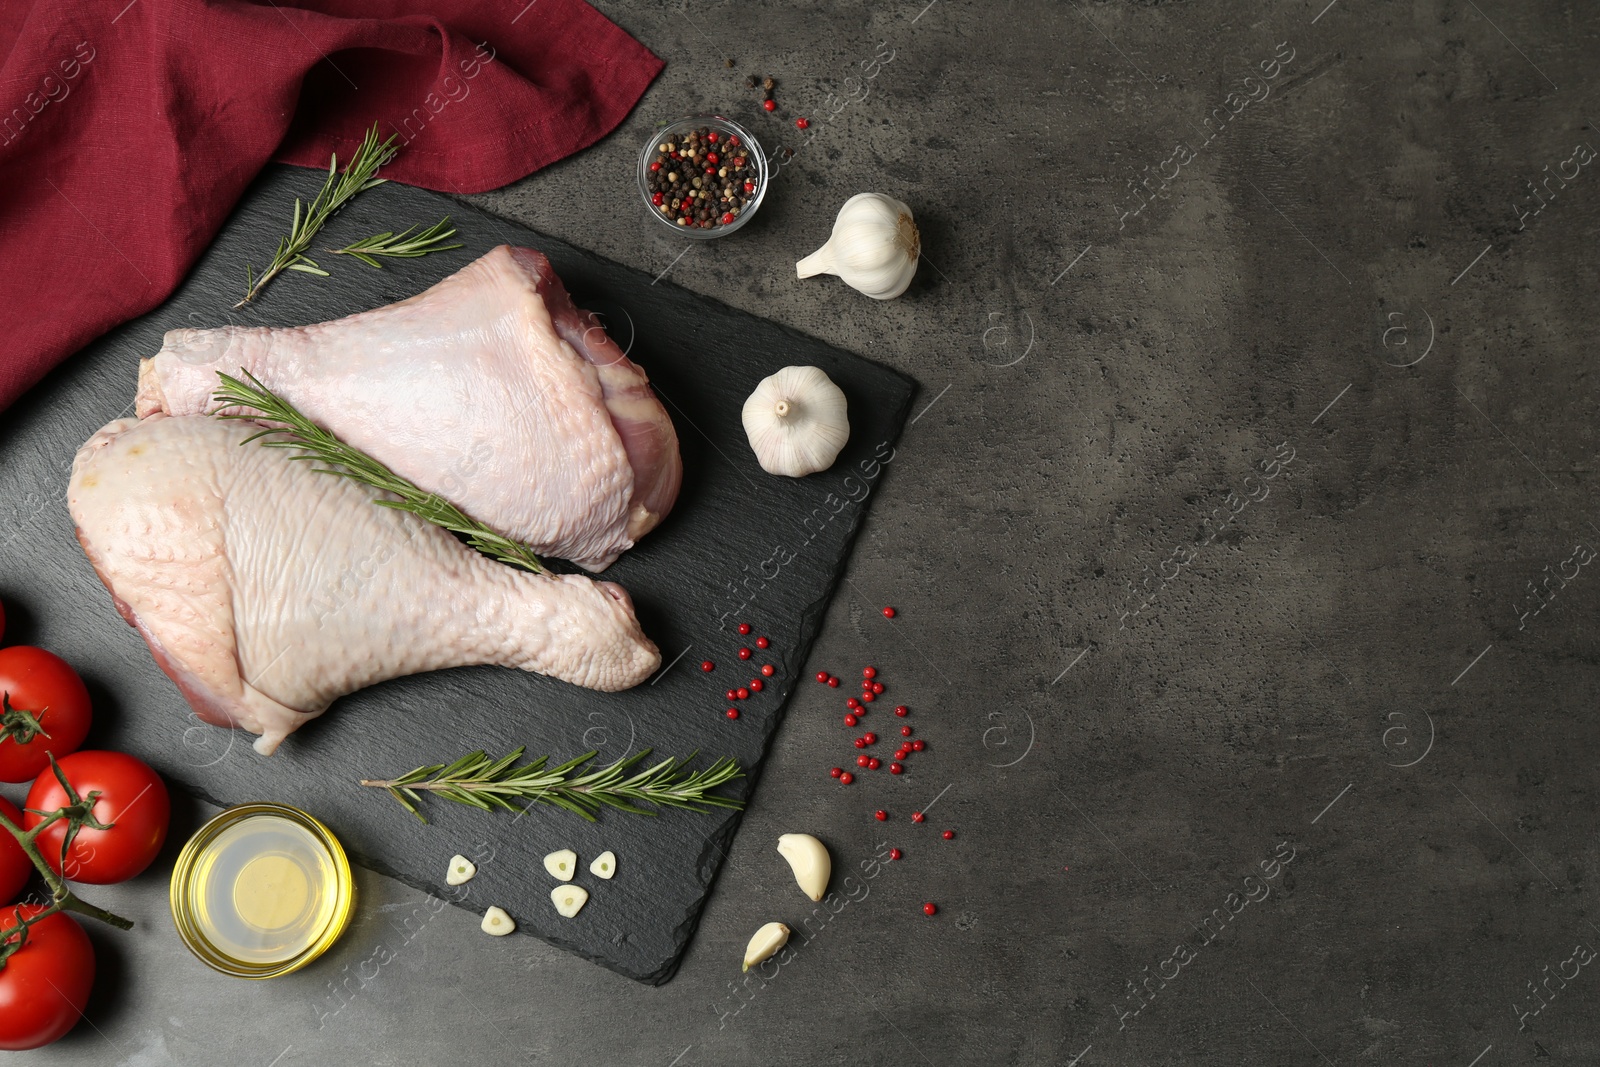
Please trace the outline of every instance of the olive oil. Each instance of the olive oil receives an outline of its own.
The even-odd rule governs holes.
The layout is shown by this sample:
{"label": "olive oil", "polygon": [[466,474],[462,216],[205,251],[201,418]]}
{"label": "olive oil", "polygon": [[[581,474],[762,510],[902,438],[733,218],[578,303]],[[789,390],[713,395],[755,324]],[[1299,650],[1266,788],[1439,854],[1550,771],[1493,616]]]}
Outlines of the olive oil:
{"label": "olive oil", "polygon": [[187,844],[174,871],[171,896],[175,922],[186,943],[204,962],[226,973],[257,978],[289,973],[321,954],[346,927],[353,904],[353,884],[342,848],[322,824],[296,809],[274,804],[256,804],[230,809],[211,821]]}

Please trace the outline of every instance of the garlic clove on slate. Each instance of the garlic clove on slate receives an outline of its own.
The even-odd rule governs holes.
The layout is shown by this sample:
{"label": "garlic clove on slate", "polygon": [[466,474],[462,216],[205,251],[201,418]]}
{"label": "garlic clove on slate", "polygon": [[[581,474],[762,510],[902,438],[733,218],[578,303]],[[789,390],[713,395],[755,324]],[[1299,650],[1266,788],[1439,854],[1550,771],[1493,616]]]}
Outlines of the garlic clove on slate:
{"label": "garlic clove on slate", "polygon": [[748,397],[741,413],[749,444],[765,472],[798,478],[830,467],[849,438],[848,404],[844,392],[819,368],[808,366],[789,366],[763,380]]}
{"label": "garlic clove on slate", "polygon": [[907,289],[915,273],[920,255],[920,235],[909,207],[897,200],[880,194],[862,193],[850,198],[839,211],[829,241],[816,252],[796,264],[797,274],[801,279],[824,273],[836,275],[857,290],[874,299],[885,300],[899,296]]}
{"label": "garlic clove on slate", "polygon": [[608,849],[595,859],[590,866],[591,873],[600,878],[609,880],[614,877],[616,864],[615,854]]}
{"label": "garlic clove on slate", "polygon": [[476,866],[463,856],[457,854],[450,859],[446,880],[448,885],[454,886],[462,884],[472,879],[476,873]]}
{"label": "garlic clove on slate", "polygon": [[497,906],[491,906],[485,913],[480,925],[481,929],[492,936],[503,936],[515,931],[516,925],[507,912]]}
{"label": "garlic clove on slate", "polygon": [[554,877],[564,882],[571,881],[574,876],[577,862],[577,856],[571,849],[563,849],[551,853],[544,857],[544,865],[547,871]]}
{"label": "garlic clove on slate", "polygon": [[551,893],[551,899],[561,917],[572,918],[584,907],[590,895],[584,888],[574,885],[563,885],[555,888]]}
{"label": "garlic clove on slate", "polygon": [[808,834],[789,833],[780,836],[776,849],[788,862],[802,891],[814,902],[820,901],[825,893],[831,873],[831,858],[825,846],[814,836]]}
{"label": "garlic clove on slate", "polygon": [[759,929],[749,942],[744,956],[742,970],[746,972],[751,968],[772,957],[787,941],[791,933],[790,928],[780,922],[770,922]]}

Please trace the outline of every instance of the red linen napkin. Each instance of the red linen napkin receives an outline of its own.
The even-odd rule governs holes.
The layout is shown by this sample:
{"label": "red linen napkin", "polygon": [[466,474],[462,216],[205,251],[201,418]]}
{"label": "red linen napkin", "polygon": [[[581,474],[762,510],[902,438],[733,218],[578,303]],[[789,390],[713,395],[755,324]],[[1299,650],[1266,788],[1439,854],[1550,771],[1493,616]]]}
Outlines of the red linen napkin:
{"label": "red linen napkin", "polygon": [[214,236],[249,183],[269,159],[326,169],[332,152],[345,162],[373,122],[405,146],[383,176],[442,191],[477,192],[507,184],[597,141],[621,122],[663,65],[657,57],[580,0],[80,0],[0,3],[0,316],[0,412],[62,359],[111,327],[151,310],[170,294]]}

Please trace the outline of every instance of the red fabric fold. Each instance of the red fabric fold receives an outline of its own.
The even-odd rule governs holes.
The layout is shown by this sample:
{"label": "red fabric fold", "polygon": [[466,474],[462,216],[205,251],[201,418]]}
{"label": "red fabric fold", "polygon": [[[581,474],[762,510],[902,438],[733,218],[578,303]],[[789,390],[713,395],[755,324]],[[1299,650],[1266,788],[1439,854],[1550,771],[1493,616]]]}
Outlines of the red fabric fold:
{"label": "red fabric fold", "polygon": [[108,329],[157,307],[180,282],[262,166],[271,159],[325,169],[332,152],[345,161],[374,121],[404,147],[383,176],[444,192],[477,192],[505,185],[597,141],[622,121],[663,66],[658,58],[581,0],[365,0],[264,0],[97,0],[76,4],[0,4],[0,310],[8,322],[0,357],[0,411],[6,408],[59,361]]}

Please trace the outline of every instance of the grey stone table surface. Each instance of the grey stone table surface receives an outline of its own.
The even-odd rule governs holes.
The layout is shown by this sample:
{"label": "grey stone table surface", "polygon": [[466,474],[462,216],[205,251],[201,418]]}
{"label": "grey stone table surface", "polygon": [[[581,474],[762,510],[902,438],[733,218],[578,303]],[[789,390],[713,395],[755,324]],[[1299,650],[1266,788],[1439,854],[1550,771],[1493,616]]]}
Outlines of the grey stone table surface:
{"label": "grey stone table surface", "polygon": [[[180,947],[167,916],[164,869],[98,896],[140,924],[129,936],[95,930],[104,970],[86,1022],[60,1044],[7,1062],[145,1065],[967,1063],[1271,1065],[1593,1063],[1600,1059],[1590,875],[1600,870],[1594,766],[1598,688],[1594,393],[1588,370],[1596,286],[1595,51],[1600,8],[1550,0],[1306,0],[666,4],[600,3],[669,64],[621,130],[580,155],[473,203],[906,371],[925,385],[809,665],[847,677],[875,663],[929,745],[910,775],[837,787],[826,768],[849,761],[838,692],[810,685],[798,693],[678,978],[650,989],[527,938],[485,939],[475,916],[363,871],[357,923],[326,958],[300,974],[262,984],[218,979]],[[795,147],[756,220],[734,239],[686,246],[645,226],[630,166],[654,122],[705,109],[745,114]],[[791,264],[823,241],[839,203],[865,189],[907,200],[923,226],[925,264],[905,298],[877,304],[826,278],[797,282]],[[772,845],[794,828],[819,832],[854,879],[813,917]],[[786,963],[741,978],[737,962],[749,934],[772,918],[803,928]],[[778,117],[756,115],[747,73],[777,77]],[[537,26],[506,2],[507,35]]]}

